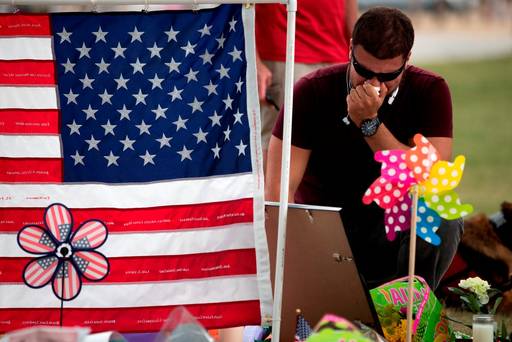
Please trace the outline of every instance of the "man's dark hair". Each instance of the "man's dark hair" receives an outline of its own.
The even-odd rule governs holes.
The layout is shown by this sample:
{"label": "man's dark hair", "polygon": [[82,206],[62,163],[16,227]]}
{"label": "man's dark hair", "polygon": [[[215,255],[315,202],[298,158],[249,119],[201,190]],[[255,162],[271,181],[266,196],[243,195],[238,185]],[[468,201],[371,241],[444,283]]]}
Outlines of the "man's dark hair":
{"label": "man's dark hair", "polygon": [[410,19],[398,9],[383,7],[374,7],[363,13],[356,23],[353,31],[352,40],[353,48],[357,45],[362,45],[365,50],[378,59],[390,59],[401,55],[405,58],[412,48],[414,40],[414,30]]}

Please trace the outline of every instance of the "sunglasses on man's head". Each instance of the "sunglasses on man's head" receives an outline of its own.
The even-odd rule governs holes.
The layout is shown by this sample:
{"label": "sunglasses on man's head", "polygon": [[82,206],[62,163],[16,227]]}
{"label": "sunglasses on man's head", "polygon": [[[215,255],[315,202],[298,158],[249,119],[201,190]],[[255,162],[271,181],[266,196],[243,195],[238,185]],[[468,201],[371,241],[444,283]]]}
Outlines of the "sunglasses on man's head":
{"label": "sunglasses on man's head", "polygon": [[351,55],[352,64],[356,72],[361,76],[366,79],[370,79],[377,78],[381,82],[386,82],[391,81],[397,78],[401,74],[405,67],[405,62],[400,68],[395,71],[386,73],[377,73],[367,69],[358,62],[353,53]]}

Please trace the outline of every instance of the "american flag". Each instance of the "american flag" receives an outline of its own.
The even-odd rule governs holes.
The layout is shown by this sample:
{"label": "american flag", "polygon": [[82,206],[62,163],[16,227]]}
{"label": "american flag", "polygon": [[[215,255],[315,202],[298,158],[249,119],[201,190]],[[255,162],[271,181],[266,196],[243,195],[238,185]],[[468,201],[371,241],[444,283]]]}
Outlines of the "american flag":
{"label": "american flag", "polygon": [[253,10],[237,5],[223,5],[213,9],[194,11],[179,11],[104,13],[4,14],[0,18],[0,332],[38,324],[58,325],[60,301],[52,294],[50,285],[37,290],[26,286],[22,279],[23,268],[35,257],[21,250],[16,240],[17,232],[26,225],[43,225],[44,209],[53,203],[62,203],[71,211],[73,231],[81,223],[95,218],[104,222],[108,230],[108,241],[98,249],[108,260],[111,270],[101,282],[84,281],[80,295],[64,305],[64,325],[88,325],[94,330],[157,331],[175,306],[184,305],[207,329],[259,323],[271,313],[271,296],[263,224],[263,198],[259,149],[257,103],[254,62]]}
{"label": "american flag", "polygon": [[294,341],[297,342],[302,342],[306,341],[308,337],[312,334],[312,330],[308,322],[305,318],[303,314],[298,310],[298,312],[296,318],[296,328]]}

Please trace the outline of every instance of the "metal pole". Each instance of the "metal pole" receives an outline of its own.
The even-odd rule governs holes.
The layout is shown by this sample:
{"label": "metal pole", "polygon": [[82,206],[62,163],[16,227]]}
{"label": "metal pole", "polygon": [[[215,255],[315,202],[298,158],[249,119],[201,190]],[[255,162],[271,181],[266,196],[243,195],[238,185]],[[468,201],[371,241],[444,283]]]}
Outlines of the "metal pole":
{"label": "metal pole", "polygon": [[282,302],[285,251],[286,239],[286,227],[288,206],[291,139],[291,131],[293,100],[294,65],[295,30],[297,5],[296,0],[290,0],[287,7],[287,30],[286,53],[285,80],[284,109],[284,126],[282,150],[280,193],[280,202],[278,228],[277,245],[275,274],[273,316],[272,329],[272,340],[280,341],[281,310]]}

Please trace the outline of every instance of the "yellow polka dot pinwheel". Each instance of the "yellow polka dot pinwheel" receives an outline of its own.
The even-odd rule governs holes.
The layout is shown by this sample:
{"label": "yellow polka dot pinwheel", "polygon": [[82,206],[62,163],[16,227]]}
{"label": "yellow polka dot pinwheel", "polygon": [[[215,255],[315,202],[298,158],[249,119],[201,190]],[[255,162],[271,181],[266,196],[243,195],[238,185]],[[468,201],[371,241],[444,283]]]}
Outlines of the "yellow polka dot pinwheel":
{"label": "yellow polka dot pinwheel", "polygon": [[381,162],[381,176],[374,181],[363,196],[363,202],[368,205],[373,201],[385,210],[385,228],[388,239],[393,240],[397,232],[409,229],[411,221],[411,208],[412,200],[410,191],[413,186],[417,186],[419,196],[416,215],[417,235],[426,241],[438,246],[442,239],[436,234],[441,222],[441,218],[452,220],[462,217],[472,212],[474,208],[469,204],[462,204],[454,189],[461,181],[465,163],[465,156],[457,156],[453,163],[446,161],[439,160],[439,154],[432,144],[420,134],[415,134],[414,139],[416,146],[407,151],[399,150],[383,150],[375,153],[375,160]]}

